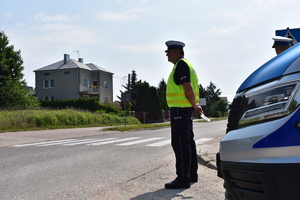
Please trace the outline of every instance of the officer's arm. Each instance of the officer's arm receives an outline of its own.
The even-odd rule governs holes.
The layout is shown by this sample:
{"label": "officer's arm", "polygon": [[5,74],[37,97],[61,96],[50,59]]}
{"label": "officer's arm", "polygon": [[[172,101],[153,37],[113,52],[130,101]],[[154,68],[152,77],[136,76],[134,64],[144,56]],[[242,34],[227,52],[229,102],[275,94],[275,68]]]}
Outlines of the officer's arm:
{"label": "officer's arm", "polygon": [[203,111],[200,105],[196,103],[196,100],[192,85],[191,84],[190,82],[185,82],[183,83],[182,84],[184,88],[185,94],[185,95],[189,101],[191,103],[194,110],[196,114],[200,114],[202,111],[203,113]]}

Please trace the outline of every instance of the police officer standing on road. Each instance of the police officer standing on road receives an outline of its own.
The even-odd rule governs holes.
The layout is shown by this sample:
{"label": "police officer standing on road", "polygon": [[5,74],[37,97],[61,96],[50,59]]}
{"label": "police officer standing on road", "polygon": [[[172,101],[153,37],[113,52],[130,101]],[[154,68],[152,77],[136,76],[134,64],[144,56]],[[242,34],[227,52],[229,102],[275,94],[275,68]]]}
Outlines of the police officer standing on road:
{"label": "police officer standing on road", "polygon": [[199,94],[198,77],[193,67],[190,62],[183,58],[184,54],[183,48],[185,45],[183,42],[170,40],[166,42],[168,49],[165,51],[168,58],[168,61],[174,64],[173,69],[168,78],[166,96],[167,102],[170,109],[171,133],[171,144],[175,154],[176,162],[176,171],[177,177],[174,181],[165,184],[165,188],[169,189],[184,188],[189,188],[191,183],[192,182],[198,182],[198,176],[197,172],[198,168],[196,145],[194,140],[193,125],[193,113],[198,114],[204,112],[199,104]]}
{"label": "police officer standing on road", "polygon": [[291,44],[292,40],[292,39],[287,37],[277,36],[271,38],[274,40],[274,44],[273,44],[272,48],[275,48],[275,51],[277,55],[281,53],[290,47],[292,43]]}

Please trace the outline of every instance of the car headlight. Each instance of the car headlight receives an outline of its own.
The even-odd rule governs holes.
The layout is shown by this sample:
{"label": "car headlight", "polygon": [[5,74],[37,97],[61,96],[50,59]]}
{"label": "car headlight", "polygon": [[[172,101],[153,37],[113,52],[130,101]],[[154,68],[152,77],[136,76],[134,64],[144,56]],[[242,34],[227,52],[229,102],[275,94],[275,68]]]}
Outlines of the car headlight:
{"label": "car headlight", "polygon": [[300,101],[299,89],[300,81],[291,81],[278,84],[267,84],[263,86],[256,88],[250,90],[244,93],[244,113],[241,118],[239,122],[238,127],[242,127],[251,124],[259,123],[263,122],[268,121],[275,118],[279,118],[287,115],[293,111],[299,105]]}

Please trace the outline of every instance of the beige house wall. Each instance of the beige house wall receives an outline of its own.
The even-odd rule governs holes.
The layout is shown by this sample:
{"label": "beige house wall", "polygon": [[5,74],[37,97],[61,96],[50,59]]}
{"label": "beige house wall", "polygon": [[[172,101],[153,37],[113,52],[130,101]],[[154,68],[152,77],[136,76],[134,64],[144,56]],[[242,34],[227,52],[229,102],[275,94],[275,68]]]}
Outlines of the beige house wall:
{"label": "beige house wall", "polygon": [[[56,70],[42,71],[36,72],[36,94],[38,94],[38,98],[44,101],[47,97],[48,99],[49,100],[58,100],[75,99],[79,98],[78,85],[78,75],[79,70],[77,69],[70,69],[66,70]],[[48,87],[45,86],[45,81],[48,81]],[[54,83],[54,87],[52,87],[51,82],[52,80]]]}
{"label": "beige house wall", "polygon": [[100,79],[100,98],[101,102],[105,102],[107,100],[111,102],[113,101],[113,93],[111,92],[113,87],[113,82],[111,74],[107,73],[99,73]]}

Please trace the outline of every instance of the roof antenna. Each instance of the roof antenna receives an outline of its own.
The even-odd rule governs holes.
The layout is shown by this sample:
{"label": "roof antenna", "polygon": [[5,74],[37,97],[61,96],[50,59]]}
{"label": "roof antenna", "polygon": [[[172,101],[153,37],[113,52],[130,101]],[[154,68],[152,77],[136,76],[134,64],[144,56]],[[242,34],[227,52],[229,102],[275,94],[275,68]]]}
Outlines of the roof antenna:
{"label": "roof antenna", "polygon": [[78,60],[79,58],[79,50],[78,49],[73,51],[73,52],[77,52],[78,56]]}

